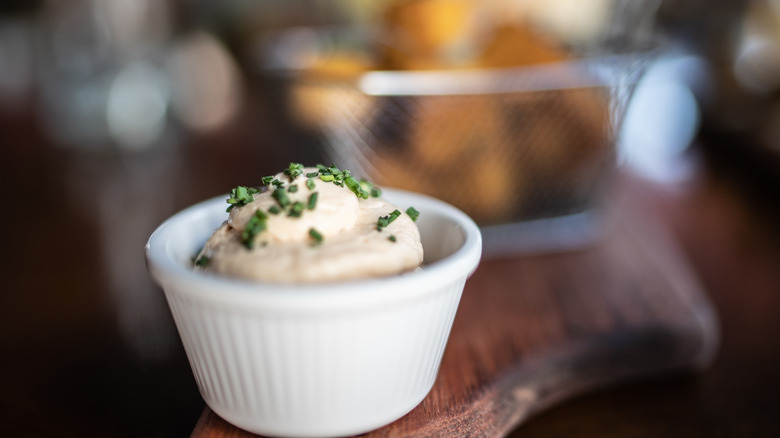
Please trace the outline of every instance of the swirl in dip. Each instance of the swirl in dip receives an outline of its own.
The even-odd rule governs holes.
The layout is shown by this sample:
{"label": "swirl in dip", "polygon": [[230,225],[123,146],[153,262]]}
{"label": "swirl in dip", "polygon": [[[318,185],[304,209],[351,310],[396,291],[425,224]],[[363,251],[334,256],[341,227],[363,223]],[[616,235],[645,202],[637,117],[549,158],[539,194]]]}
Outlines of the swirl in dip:
{"label": "swirl in dip", "polygon": [[419,231],[414,221],[417,212],[411,207],[406,212],[382,199],[379,190],[365,181],[359,182],[347,172],[332,166],[304,167],[297,163],[291,163],[289,168],[273,176],[263,178],[264,187],[260,189],[237,187],[231,194],[228,219],[213,233],[196,259],[196,268],[218,274],[256,281],[280,283],[325,283],[398,274],[415,269],[422,263],[423,253]]}

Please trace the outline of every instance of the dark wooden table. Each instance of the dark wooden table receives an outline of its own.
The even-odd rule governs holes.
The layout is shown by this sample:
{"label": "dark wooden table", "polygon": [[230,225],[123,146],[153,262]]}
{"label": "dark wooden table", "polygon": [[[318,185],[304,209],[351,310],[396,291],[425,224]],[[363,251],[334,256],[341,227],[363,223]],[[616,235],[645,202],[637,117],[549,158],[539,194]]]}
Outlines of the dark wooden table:
{"label": "dark wooden table", "polygon": [[[292,158],[271,129],[254,118],[240,121],[224,132],[142,152],[88,151],[52,146],[31,117],[17,115],[0,117],[0,186],[9,198],[0,220],[2,227],[0,271],[4,283],[0,297],[0,433],[4,436],[188,436],[205,410],[161,294],[148,278],[143,261],[143,243],[157,224],[178,209],[284,166]],[[526,437],[569,436],[627,437],[685,436],[780,436],[780,251],[780,227],[774,178],[756,179],[755,163],[734,159],[733,151],[723,147],[708,155],[695,179],[673,190],[628,178],[619,190],[666,227],[718,315],[721,342],[712,363],[701,372],[674,374],[586,393],[557,404],[527,420],[511,434]],[[531,265],[544,270],[544,255]]]}

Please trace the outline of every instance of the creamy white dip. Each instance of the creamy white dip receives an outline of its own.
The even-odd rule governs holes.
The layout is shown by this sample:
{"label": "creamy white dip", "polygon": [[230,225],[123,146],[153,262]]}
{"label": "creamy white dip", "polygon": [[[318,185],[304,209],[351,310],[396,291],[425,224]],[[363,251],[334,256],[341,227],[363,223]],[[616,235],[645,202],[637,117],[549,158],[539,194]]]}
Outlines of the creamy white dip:
{"label": "creamy white dip", "polygon": [[[245,205],[232,208],[226,221],[208,240],[199,256],[209,260],[203,269],[209,272],[263,282],[288,283],[325,283],[398,274],[415,269],[422,263],[423,253],[419,231],[415,223],[404,211],[407,206],[398,207],[378,198],[361,199],[348,188],[313,177],[313,188],[307,187],[307,173],[317,172],[317,168],[304,168],[303,174],[292,180],[281,172],[274,177],[283,184],[285,189],[292,185],[297,186],[297,192],[285,192],[291,203],[299,201],[308,206],[311,194],[317,191],[317,202],[313,209],[304,208],[299,217],[291,217],[284,211],[277,214],[268,212],[280,204],[272,196],[275,186],[269,185],[266,191],[254,194],[253,200]],[[251,250],[242,239],[242,233],[258,209],[266,214],[265,229],[254,236]],[[377,230],[378,218],[390,215],[396,209],[402,212],[393,222]],[[312,228],[323,237],[320,241],[309,233]]]}

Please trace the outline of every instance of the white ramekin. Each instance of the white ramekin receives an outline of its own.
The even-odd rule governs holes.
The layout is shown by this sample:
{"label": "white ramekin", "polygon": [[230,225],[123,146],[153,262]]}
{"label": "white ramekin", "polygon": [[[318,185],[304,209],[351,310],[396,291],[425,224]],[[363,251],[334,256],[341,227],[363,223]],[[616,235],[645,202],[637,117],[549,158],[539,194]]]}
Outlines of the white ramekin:
{"label": "white ramekin", "polygon": [[192,271],[191,258],[226,217],[224,198],[212,199],[186,209],[164,222],[151,236],[145,248],[150,273],[164,291],[200,391],[209,408],[229,422],[247,431],[274,436],[338,436],[358,434],[384,426],[405,415],[422,401],[434,383],[465,282],[478,265],[482,248],[480,230],[468,216],[446,203],[419,194],[385,189],[382,196],[399,207],[413,206],[422,213],[418,221],[425,253],[425,268],[404,275],[334,284],[295,286],[253,283]]}

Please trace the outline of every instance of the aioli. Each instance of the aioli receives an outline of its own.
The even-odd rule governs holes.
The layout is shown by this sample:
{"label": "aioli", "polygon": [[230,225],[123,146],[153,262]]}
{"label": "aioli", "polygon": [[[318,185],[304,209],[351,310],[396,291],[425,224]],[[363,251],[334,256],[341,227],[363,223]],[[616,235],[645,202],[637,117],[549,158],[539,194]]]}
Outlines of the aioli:
{"label": "aioli", "polygon": [[[293,185],[297,186],[297,192],[286,192],[292,204],[297,201],[307,204],[312,192],[318,192],[317,205],[312,209],[305,208],[299,217],[291,217],[284,211],[277,214],[268,213],[272,206],[280,206],[271,194],[276,187],[269,185],[268,190],[253,195],[254,201],[232,208],[226,222],[210,237],[200,255],[208,258],[208,263],[203,269],[209,272],[256,281],[280,283],[326,283],[392,275],[416,269],[422,263],[423,253],[419,231],[413,220],[405,213],[381,230],[376,229],[378,219],[396,210],[403,210],[379,198],[359,199],[349,188],[313,177],[313,189],[308,189],[306,173],[318,172],[318,168],[303,168],[303,174],[292,180],[282,172],[274,176],[286,189]],[[257,209],[266,213],[265,230],[254,236],[253,249],[247,249],[240,236]],[[323,237],[321,242],[316,241],[308,232],[313,228]]]}

